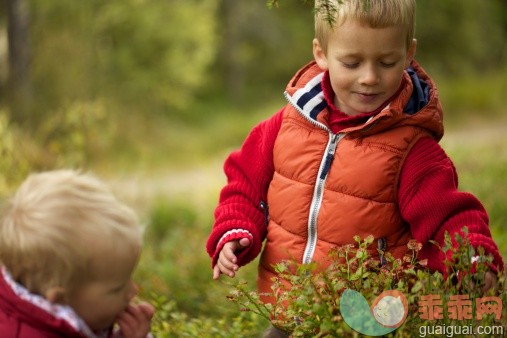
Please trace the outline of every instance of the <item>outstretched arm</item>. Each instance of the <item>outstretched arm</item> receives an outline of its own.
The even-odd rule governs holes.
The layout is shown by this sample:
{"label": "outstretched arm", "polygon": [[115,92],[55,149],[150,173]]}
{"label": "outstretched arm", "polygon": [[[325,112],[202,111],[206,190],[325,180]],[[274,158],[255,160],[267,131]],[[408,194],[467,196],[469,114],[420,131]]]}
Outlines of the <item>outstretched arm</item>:
{"label": "outstretched arm", "polygon": [[[266,233],[266,215],[267,209],[265,205],[268,187],[274,173],[273,160],[273,149],[276,138],[281,125],[283,111],[281,109],[277,114],[255,127],[247,137],[240,150],[234,152],[229,156],[224,165],[224,170],[229,180],[221,192],[219,203],[215,211],[215,221],[206,245],[207,251],[212,259],[212,266],[215,267],[223,248],[226,243],[246,238],[250,241],[249,245],[236,255],[237,260],[234,264],[242,266],[254,259],[260,252]],[[229,273],[229,268],[222,266]]]}

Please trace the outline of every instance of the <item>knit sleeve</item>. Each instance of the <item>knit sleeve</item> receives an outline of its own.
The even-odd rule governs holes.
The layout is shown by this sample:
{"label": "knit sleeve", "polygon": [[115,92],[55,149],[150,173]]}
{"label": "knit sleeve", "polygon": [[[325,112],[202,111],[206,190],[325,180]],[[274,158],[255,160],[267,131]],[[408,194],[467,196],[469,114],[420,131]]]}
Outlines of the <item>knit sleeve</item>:
{"label": "knit sleeve", "polygon": [[460,233],[463,237],[462,228],[468,226],[468,237],[471,244],[475,247],[483,246],[487,255],[492,253],[494,266],[503,269],[503,261],[497,246],[493,240],[488,225],[489,221],[487,213],[480,201],[472,194],[458,190],[458,179],[456,170],[452,162],[445,152],[435,140],[429,137],[420,139],[412,148],[405,161],[400,175],[399,190],[398,194],[400,211],[403,218],[410,226],[413,238],[424,245],[419,255],[420,259],[428,258],[428,267],[441,272],[445,274],[445,260],[450,258],[450,251],[447,256],[435,245],[428,241],[433,240],[443,247],[445,232],[449,232],[455,246],[454,233]]}
{"label": "knit sleeve", "polygon": [[252,130],[239,150],[230,154],[224,165],[224,171],[227,177],[227,183],[221,191],[218,205],[215,211],[215,219],[211,233],[206,244],[206,249],[212,260],[212,267],[216,264],[219,252],[225,243],[224,239],[231,240],[247,237],[251,239],[251,245],[238,253],[238,265],[244,265],[251,261],[260,253],[263,241],[266,235],[267,221],[267,209],[265,205],[267,197],[267,191],[274,172],[273,159],[273,153],[274,143],[282,122],[283,108],[271,118],[262,122]]}

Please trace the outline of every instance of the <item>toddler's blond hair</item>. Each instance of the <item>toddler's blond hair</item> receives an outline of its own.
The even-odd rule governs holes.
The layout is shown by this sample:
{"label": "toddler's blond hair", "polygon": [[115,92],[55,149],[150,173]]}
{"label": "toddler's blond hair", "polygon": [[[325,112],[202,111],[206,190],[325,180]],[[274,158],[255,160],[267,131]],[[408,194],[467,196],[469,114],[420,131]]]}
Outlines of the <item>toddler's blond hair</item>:
{"label": "toddler's blond hair", "polygon": [[400,26],[407,30],[406,41],[407,50],[411,45],[415,35],[415,11],[416,7],[415,0],[328,0],[329,6],[326,6],[324,0],[315,0],[315,37],[319,42],[324,52],[326,52],[329,35],[333,28],[341,25],[348,19],[354,19],[373,28],[382,28],[394,26]]}
{"label": "toddler's blond hair", "polygon": [[93,278],[98,266],[102,263],[138,254],[141,246],[142,232],[137,216],[133,210],[117,200],[101,181],[91,174],[84,174],[71,170],[54,170],[30,175],[21,185],[12,198],[5,204],[0,225],[0,263],[4,265],[16,281],[34,293],[43,294],[49,287],[60,286],[71,288],[82,282]]}

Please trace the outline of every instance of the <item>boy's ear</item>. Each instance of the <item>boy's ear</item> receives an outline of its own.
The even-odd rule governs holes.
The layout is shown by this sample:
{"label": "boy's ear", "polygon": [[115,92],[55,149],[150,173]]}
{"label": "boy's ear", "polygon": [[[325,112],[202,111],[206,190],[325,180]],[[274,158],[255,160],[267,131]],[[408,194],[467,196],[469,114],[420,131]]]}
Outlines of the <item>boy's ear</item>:
{"label": "boy's ear", "polygon": [[320,69],[324,71],[328,70],[328,64],[326,55],[320,44],[320,43],[317,38],[313,39],[313,52],[314,58],[316,62]]}
{"label": "boy's ear", "polygon": [[417,40],[415,39],[413,39],[411,44],[408,49],[407,54],[405,68],[407,68],[410,64],[414,58],[416,51],[417,44]]}
{"label": "boy's ear", "polygon": [[66,290],[62,287],[58,286],[54,286],[49,288],[45,291],[44,296],[47,300],[53,303],[65,304],[66,302],[67,294]]}

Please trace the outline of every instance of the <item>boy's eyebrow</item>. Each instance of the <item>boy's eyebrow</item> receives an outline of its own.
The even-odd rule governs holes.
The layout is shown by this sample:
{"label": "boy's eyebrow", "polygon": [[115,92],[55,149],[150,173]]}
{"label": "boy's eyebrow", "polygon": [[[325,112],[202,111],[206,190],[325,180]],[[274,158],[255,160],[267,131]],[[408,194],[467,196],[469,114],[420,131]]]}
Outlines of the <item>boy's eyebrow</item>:
{"label": "boy's eyebrow", "polygon": [[[343,54],[338,51],[336,52],[336,56],[343,57],[344,57],[362,58],[364,54],[360,53],[353,53],[355,52]],[[379,53],[378,55],[379,57],[394,56],[398,56],[401,54],[397,51],[393,51],[388,51]]]}

